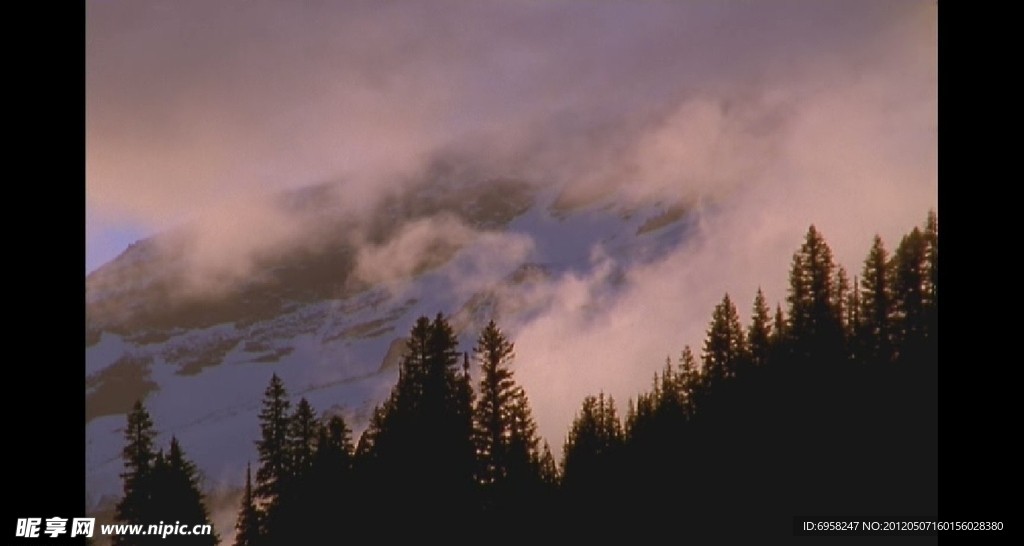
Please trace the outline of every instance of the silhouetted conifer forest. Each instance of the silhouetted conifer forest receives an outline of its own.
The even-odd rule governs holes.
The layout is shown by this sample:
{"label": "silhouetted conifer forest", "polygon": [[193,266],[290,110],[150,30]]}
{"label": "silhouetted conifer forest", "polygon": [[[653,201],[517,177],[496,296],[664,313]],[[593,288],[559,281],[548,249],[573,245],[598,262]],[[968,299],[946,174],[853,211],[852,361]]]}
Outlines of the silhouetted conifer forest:
{"label": "silhouetted conifer forest", "polygon": [[[304,398],[293,404],[282,381],[275,374],[264,392],[255,472],[245,468],[246,486],[238,512],[234,544],[241,546],[341,544],[354,536],[440,537],[457,542],[565,537],[604,536],[614,533],[717,540],[790,538],[794,515],[935,515],[937,511],[937,438],[938,220],[933,211],[890,252],[876,236],[860,271],[851,276],[835,262],[824,236],[812,225],[792,258],[787,299],[771,307],[759,289],[752,299],[750,325],[741,324],[733,295],[725,294],[712,313],[704,339],[683,347],[652,378],[651,389],[623,402],[600,392],[584,398],[565,438],[560,463],[537,432],[528,397],[514,379],[514,342],[492,321],[479,334],[471,350],[463,352],[445,315],[419,318],[411,330],[397,383],[357,441],[342,417],[321,418]],[[116,509],[119,522],[149,524],[154,520],[209,521],[193,465],[173,438],[167,452],[155,449],[153,423],[141,402],[127,418],[123,497]],[[169,537],[155,542],[194,541],[194,537]],[[478,377],[470,378],[471,358]]]}

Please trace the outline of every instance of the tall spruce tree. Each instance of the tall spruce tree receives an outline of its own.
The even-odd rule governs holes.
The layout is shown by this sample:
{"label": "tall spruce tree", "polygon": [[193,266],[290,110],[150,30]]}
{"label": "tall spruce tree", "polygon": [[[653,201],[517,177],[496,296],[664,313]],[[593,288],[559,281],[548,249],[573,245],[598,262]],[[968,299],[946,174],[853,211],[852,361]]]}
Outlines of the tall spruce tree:
{"label": "tall spruce tree", "polygon": [[479,398],[476,404],[474,437],[480,466],[478,480],[485,485],[497,483],[504,479],[506,472],[507,457],[506,457],[508,429],[507,424],[507,409],[511,396],[511,392],[515,385],[508,364],[513,357],[513,344],[503,335],[492,319],[481,333],[473,350],[475,358],[479,361],[482,375],[479,388]]}
{"label": "tall spruce tree", "polygon": [[442,486],[449,489],[457,505],[467,506],[475,489],[476,458],[473,443],[473,425],[472,390],[467,360],[463,358],[463,367],[459,370],[458,340],[448,320],[442,313],[438,313],[431,324],[429,340],[430,352],[429,365],[426,384],[424,390],[424,404],[428,425],[434,428],[438,442],[432,454],[431,463]]}
{"label": "tall spruce tree", "polygon": [[841,281],[838,269],[834,262],[831,250],[813,224],[808,230],[805,241],[798,252],[793,255],[788,298],[790,306],[789,323],[793,349],[800,361],[834,361],[842,354],[843,346],[841,318],[841,309],[838,305]]}
{"label": "tall spruce tree", "polygon": [[257,505],[261,512],[261,535],[267,535],[273,525],[273,513],[291,474],[291,451],[289,443],[290,405],[283,381],[274,373],[265,391],[261,410],[259,415],[261,434],[261,438],[256,442],[259,455],[260,464],[257,470],[255,494]]}
{"label": "tall spruce tree", "polygon": [[685,413],[688,418],[694,415],[696,408],[696,399],[702,383],[702,375],[697,363],[696,358],[690,346],[685,345],[680,357],[679,366],[679,381],[681,393],[683,400]]}
{"label": "tall spruce tree", "polygon": [[896,336],[902,353],[916,353],[927,334],[926,295],[929,274],[927,268],[927,240],[919,228],[915,227],[909,234],[903,237],[892,258],[894,307],[895,311]]}
{"label": "tall spruce tree", "polygon": [[505,477],[516,486],[531,487],[540,480],[540,468],[539,437],[537,431],[537,426],[533,418],[528,399],[524,389],[520,386],[516,386],[513,390],[510,400],[507,419],[508,431],[508,447],[506,451],[507,457]]}
{"label": "tall spruce tree", "polygon": [[[149,521],[154,517],[153,500],[155,494],[152,477],[154,465],[157,455],[154,451],[154,439],[156,435],[152,419],[141,401],[136,401],[127,417],[127,425],[124,432],[126,444],[122,451],[124,470],[121,475],[123,482],[123,496],[114,509],[116,521],[127,524],[151,524],[157,521]],[[137,537],[126,535],[115,535],[112,541],[115,546],[132,544]]]}
{"label": "tall spruce tree", "polygon": [[860,340],[863,345],[865,361],[875,363],[887,363],[893,358],[894,314],[894,299],[890,284],[891,275],[889,258],[881,238],[877,234],[873,240],[872,246],[865,261],[860,283],[861,327]]}
{"label": "tall spruce tree", "polygon": [[481,333],[473,350],[482,374],[475,414],[474,436],[480,468],[478,479],[484,486],[500,484],[508,478],[514,460],[519,463],[530,462],[536,457],[537,443],[535,429],[525,397],[525,393],[516,384],[509,366],[514,356],[514,346],[492,320],[487,325]]}
{"label": "tall spruce tree", "polygon": [[746,357],[746,343],[736,307],[726,293],[721,303],[716,306],[709,326],[704,344],[703,357],[704,371],[711,386],[721,380],[735,376],[738,369]]}
{"label": "tall spruce tree", "polygon": [[780,303],[777,305],[773,320],[772,344],[777,348],[781,347],[787,341],[788,329],[788,324]]}
{"label": "tall spruce tree", "polygon": [[660,379],[660,386],[656,386],[657,395],[657,411],[667,420],[679,422],[685,417],[685,398],[684,387],[682,383],[682,375],[671,366],[671,358],[667,357]]}
{"label": "tall spruce tree", "polygon": [[310,469],[316,449],[316,442],[319,430],[319,423],[312,407],[306,399],[302,398],[298,403],[290,419],[288,437],[288,446],[291,461],[290,474],[296,478],[304,476]]}
{"label": "tall spruce tree", "polygon": [[256,508],[252,487],[251,470],[251,466],[247,463],[245,487],[235,527],[236,531],[234,546],[258,546],[260,543],[260,533],[259,514]]}
{"label": "tall spruce tree", "polygon": [[751,323],[747,336],[751,363],[755,366],[763,366],[768,362],[772,335],[770,311],[763,293],[759,286],[756,294],[753,306]]}

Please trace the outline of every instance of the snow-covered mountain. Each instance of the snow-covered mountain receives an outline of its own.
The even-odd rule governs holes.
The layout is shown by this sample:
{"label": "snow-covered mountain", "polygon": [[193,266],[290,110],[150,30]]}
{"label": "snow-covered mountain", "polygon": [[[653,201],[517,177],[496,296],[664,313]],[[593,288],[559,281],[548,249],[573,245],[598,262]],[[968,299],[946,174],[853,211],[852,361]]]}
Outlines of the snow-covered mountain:
{"label": "snow-covered mountain", "polygon": [[110,506],[119,494],[125,414],[136,399],[143,399],[154,418],[161,446],[175,434],[202,471],[209,490],[235,488],[243,481],[245,462],[256,461],[257,416],[263,392],[272,373],[280,375],[294,400],[304,396],[322,413],[340,412],[359,435],[373,410],[394,384],[406,334],[419,315],[448,314],[467,352],[481,327],[492,317],[511,328],[545,309],[545,287],[568,275],[591,274],[600,267],[607,289],[613,293],[622,273],[616,267],[655,259],[683,241],[695,215],[685,201],[663,201],[625,207],[614,191],[568,201],[564,189],[505,178],[464,183],[424,184],[382,200],[360,218],[347,217],[332,205],[337,187],[323,185],[283,195],[275,206],[312,221],[311,244],[288,244],[255,254],[247,274],[228,277],[216,290],[203,290],[190,283],[195,235],[185,228],[141,241],[87,277],[86,388],[86,455],[87,505],[91,511]]}

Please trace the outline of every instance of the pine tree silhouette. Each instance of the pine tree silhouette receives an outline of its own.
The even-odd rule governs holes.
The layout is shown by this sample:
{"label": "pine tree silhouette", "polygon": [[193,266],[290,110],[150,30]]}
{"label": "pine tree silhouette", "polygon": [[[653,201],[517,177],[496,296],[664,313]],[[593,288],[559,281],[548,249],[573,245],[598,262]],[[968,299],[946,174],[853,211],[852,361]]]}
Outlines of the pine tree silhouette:
{"label": "pine tree silhouette", "polygon": [[[201,491],[200,479],[195,464],[186,457],[176,437],[172,437],[166,457],[161,453],[156,457],[152,478],[154,501],[153,511],[164,523],[183,524],[188,526],[201,525],[212,525]],[[184,535],[174,534],[161,539],[161,543],[176,544],[191,544],[212,546],[218,544],[219,538],[215,532],[208,535]]]}
{"label": "pine tree silhouette", "polygon": [[862,341],[864,352],[864,360],[871,363],[890,363],[894,357],[894,298],[890,284],[892,277],[891,266],[882,239],[876,235],[864,264],[861,278],[860,297],[862,326],[858,338]]}
{"label": "pine tree silhouette", "polygon": [[319,424],[314,411],[306,399],[302,398],[297,405],[289,423],[288,444],[291,457],[291,463],[290,474],[295,477],[303,476],[310,470],[316,448],[316,441],[319,430]]}
{"label": "pine tree silhouette", "polygon": [[621,446],[623,439],[623,432],[617,414],[613,398],[601,393],[597,396],[587,396],[584,400],[581,408],[573,422],[565,443],[562,473],[564,484],[568,487],[577,487],[596,480],[603,470],[609,468],[612,459]]}
{"label": "pine tree silhouette", "polygon": [[755,366],[763,366],[767,364],[770,356],[772,329],[769,307],[760,286],[756,294],[753,306],[751,324],[748,330],[747,337],[749,348],[751,364]]}
{"label": "pine tree silhouette", "polygon": [[[421,316],[412,328],[407,344],[408,351],[399,367],[399,379],[388,400],[376,410],[368,428],[359,442],[357,466],[364,473],[362,491],[376,501],[389,503],[396,512],[425,524],[436,525],[442,513],[470,510],[475,504],[475,451],[472,440],[472,390],[467,368],[459,369],[458,341],[447,319],[440,312],[433,321]],[[437,502],[442,490],[448,502]]]}
{"label": "pine tree silhouette", "polygon": [[895,298],[894,302],[896,334],[900,348],[905,353],[909,352],[912,358],[923,349],[923,343],[927,336],[926,294],[929,279],[928,264],[928,242],[919,228],[915,227],[909,234],[903,237],[892,258],[893,281]]}
{"label": "pine tree silhouette", "polygon": [[236,523],[236,532],[234,546],[258,546],[261,544],[260,539],[260,530],[259,513],[256,508],[252,486],[251,471],[251,466],[247,464],[246,471],[246,483]]}
{"label": "pine tree silhouette", "polygon": [[[459,353],[455,333],[445,316],[420,317],[411,330],[395,387],[374,413],[354,450],[344,420],[336,415],[323,424],[303,399],[289,419],[283,386],[275,376],[266,392],[261,417],[261,468],[271,468],[265,453],[283,453],[279,480],[263,480],[277,494],[265,497],[263,507],[279,501],[282,514],[262,543],[329,544],[315,523],[345,515],[357,529],[379,529],[378,522],[399,522],[422,537],[455,537],[479,525],[482,533],[528,529],[530,521],[554,530],[571,530],[576,540],[621,525],[636,530],[639,522],[671,521],[673,535],[690,540],[752,542],[798,513],[856,513],[866,506],[894,513],[909,505],[924,513],[934,511],[936,418],[937,218],[930,212],[924,231],[915,227],[890,258],[876,236],[860,276],[851,284],[820,233],[812,225],[792,262],[786,314],[778,304],[773,317],[761,289],[756,294],[749,328],[744,330],[728,293],[714,309],[702,348],[702,366],[686,344],[675,367],[669,358],[654,376],[650,389],[629,400],[624,427],[613,399],[603,393],[585,397],[566,437],[560,466],[538,434],[524,389],[517,385],[510,368],[515,348],[492,320],[481,332],[473,353],[480,370],[479,393],[472,390],[468,355]],[[152,435],[135,434],[133,468],[169,468],[173,455],[152,454]],[[254,529],[260,503],[258,474],[256,493],[247,487],[237,529]],[[279,450],[267,449],[278,436],[286,439]]]}
{"label": "pine tree silhouette", "polygon": [[288,482],[292,472],[291,450],[289,443],[289,433],[290,417],[288,412],[290,405],[283,381],[274,373],[265,391],[261,410],[259,416],[260,421],[261,437],[256,443],[259,455],[260,464],[256,473],[255,495],[257,507],[260,511],[261,535],[270,537],[275,521],[277,504]]}
{"label": "pine tree silhouette", "polygon": [[[156,435],[152,419],[141,401],[136,401],[127,417],[127,425],[125,429],[125,438],[126,444],[122,451],[124,471],[121,475],[123,482],[123,496],[114,509],[116,521],[127,524],[148,524],[157,522],[151,520],[154,516],[153,503],[154,491],[152,485],[153,466],[157,455],[154,451],[154,439]],[[125,546],[138,543],[139,537],[124,535],[115,535],[112,539],[112,544]]]}
{"label": "pine tree silhouette", "polygon": [[747,347],[744,334],[736,308],[727,293],[720,304],[716,306],[704,344],[703,357],[704,371],[708,378],[709,383],[713,385],[727,378],[734,377],[746,358],[747,352]]}
{"label": "pine tree silhouette", "polygon": [[508,494],[512,486],[540,482],[540,454],[538,450],[539,439],[525,391],[515,383],[509,366],[514,356],[514,346],[491,320],[481,333],[474,348],[474,354],[481,367],[480,395],[474,413],[475,419],[474,436],[479,464],[479,482],[489,490],[489,499],[503,505],[494,495]]}
{"label": "pine tree silhouette", "polygon": [[294,543],[313,544],[322,533],[321,524],[313,516],[319,508],[319,504],[329,500],[317,498],[316,484],[311,472],[317,447],[316,442],[319,432],[320,424],[312,407],[306,399],[302,398],[296,405],[295,409],[288,420],[288,431],[286,442],[289,458],[288,473],[279,490],[279,495],[273,511],[270,515],[271,529],[268,534],[275,539],[274,543]]}
{"label": "pine tree silhouette", "polygon": [[805,241],[798,252],[793,255],[788,299],[790,306],[789,314],[790,338],[799,361],[805,363],[827,361],[834,362],[842,354],[843,349],[840,298],[842,281],[839,269],[834,262],[830,248],[813,224],[808,230]]}

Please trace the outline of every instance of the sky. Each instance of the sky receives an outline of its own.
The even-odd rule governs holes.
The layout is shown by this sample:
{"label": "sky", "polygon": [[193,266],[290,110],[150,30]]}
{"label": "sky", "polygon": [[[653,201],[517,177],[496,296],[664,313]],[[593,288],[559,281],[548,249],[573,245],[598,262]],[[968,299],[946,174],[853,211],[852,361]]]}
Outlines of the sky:
{"label": "sky", "polygon": [[[758,285],[772,302],[782,301],[788,261],[810,223],[816,223],[853,277],[876,232],[892,247],[937,204],[937,8],[934,1],[763,0],[621,1],[450,1],[92,0],[86,4],[86,273],[121,253],[131,241],[189,223],[204,235],[194,270],[232,279],[246,276],[253,253],[305,243],[315,235],[311,223],[269,211],[261,199],[278,191],[337,181],[336,206],[357,215],[387,193],[409,185],[443,160],[474,176],[517,176],[538,185],[567,184],[577,196],[615,187],[626,204],[683,198],[709,204],[691,241],[657,260],[625,271],[625,285],[598,320],[582,312],[614,264],[594,248],[593,271],[560,277],[538,297],[550,302],[544,312],[510,328],[516,333],[521,379],[538,413],[542,432],[557,444],[581,397],[612,385],[629,394],[648,387],[650,378],[618,355],[645,360],[655,369],[686,342],[697,347],[714,305],[729,290],[744,317]],[[415,225],[412,234],[445,233],[459,240],[471,240],[466,227],[443,222]],[[508,238],[509,255],[528,252],[531,242]],[[579,366],[550,364],[578,360],[589,364],[583,381]],[[374,261],[359,266],[385,276]]]}

